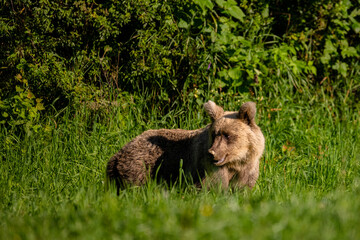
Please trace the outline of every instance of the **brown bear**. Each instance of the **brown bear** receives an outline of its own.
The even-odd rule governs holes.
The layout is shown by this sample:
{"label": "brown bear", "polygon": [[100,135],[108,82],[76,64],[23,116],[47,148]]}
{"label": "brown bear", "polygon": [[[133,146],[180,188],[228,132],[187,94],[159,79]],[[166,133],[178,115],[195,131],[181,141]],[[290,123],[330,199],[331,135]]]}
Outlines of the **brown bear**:
{"label": "brown bear", "polygon": [[193,130],[171,129],[147,130],[125,145],[121,150],[110,159],[107,165],[107,176],[110,181],[115,181],[118,190],[125,183],[140,185],[144,184],[149,178],[160,178],[173,183],[178,179],[180,171],[192,177],[195,184],[209,186],[220,183],[225,190],[229,185],[236,187],[247,186],[253,188],[259,175],[259,160],[264,150],[265,140],[260,128],[255,124],[256,105],[252,102],[243,103],[238,112],[225,111],[211,100],[203,105],[213,122],[202,129]]}

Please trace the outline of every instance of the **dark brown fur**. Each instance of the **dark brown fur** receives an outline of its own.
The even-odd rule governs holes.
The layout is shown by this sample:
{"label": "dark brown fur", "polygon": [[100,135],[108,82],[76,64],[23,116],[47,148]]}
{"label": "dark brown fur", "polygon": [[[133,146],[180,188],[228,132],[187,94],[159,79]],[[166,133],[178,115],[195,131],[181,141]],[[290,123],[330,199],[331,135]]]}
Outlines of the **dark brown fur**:
{"label": "dark brown fur", "polygon": [[169,129],[151,130],[146,131],[127,144],[109,160],[107,167],[107,176],[111,181],[115,181],[118,189],[125,183],[140,185],[144,184],[148,178],[156,176],[169,182],[175,182],[179,175],[180,163],[182,159],[182,168],[186,175],[190,175],[195,183],[201,183],[211,185],[222,183],[223,188],[227,188],[231,183],[234,187],[254,186],[259,174],[259,161],[264,149],[264,138],[262,132],[255,122],[256,107],[255,103],[249,102],[242,105],[239,112],[226,112],[210,100],[204,106],[213,122],[204,128],[196,130]]}

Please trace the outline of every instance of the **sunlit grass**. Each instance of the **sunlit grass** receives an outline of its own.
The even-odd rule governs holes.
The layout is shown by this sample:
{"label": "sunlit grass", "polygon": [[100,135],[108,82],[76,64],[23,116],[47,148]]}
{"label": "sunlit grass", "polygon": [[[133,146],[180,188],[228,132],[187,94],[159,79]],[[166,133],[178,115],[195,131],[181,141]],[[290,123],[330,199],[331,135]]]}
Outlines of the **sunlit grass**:
{"label": "sunlit grass", "polygon": [[[193,129],[205,126],[208,120],[201,106],[173,106],[172,111],[163,116],[158,113],[158,109],[147,109],[145,101],[96,112],[83,107],[76,111],[66,110],[56,118],[49,120],[50,131],[42,131],[18,137],[1,130],[0,201],[0,239],[200,239],[319,239],[360,239],[360,198],[360,137],[358,116],[350,111],[335,115],[328,111],[328,106],[319,104],[310,106],[307,102],[266,101],[261,99],[258,104],[258,121],[266,138],[266,150],[260,166],[260,177],[254,189],[231,192],[212,190],[198,190],[192,186],[172,186],[151,182],[143,187],[128,187],[117,196],[115,191],[105,191],[105,167],[108,159],[132,138],[149,128],[177,128]],[[228,108],[234,110],[239,109],[241,102],[228,103]]]}

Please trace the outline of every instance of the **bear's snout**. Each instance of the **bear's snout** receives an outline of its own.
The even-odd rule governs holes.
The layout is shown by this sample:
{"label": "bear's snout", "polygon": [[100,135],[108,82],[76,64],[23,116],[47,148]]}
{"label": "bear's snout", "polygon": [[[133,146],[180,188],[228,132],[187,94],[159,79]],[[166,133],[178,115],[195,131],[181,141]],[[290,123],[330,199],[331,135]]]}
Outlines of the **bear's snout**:
{"label": "bear's snout", "polygon": [[213,148],[210,148],[208,152],[213,156],[213,159],[215,163],[214,164],[218,166],[224,165],[222,164],[224,163],[226,158],[226,154],[224,154],[220,153],[220,154],[214,151]]}

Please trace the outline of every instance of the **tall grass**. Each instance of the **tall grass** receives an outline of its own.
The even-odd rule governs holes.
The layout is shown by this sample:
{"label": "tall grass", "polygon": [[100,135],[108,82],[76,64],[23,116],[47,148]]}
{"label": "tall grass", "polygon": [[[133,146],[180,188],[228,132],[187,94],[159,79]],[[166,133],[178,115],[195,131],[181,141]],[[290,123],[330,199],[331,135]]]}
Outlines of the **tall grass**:
{"label": "tall grass", "polygon": [[[360,150],[359,115],[350,109],[337,112],[328,108],[333,102],[312,102],[298,100],[262,98],[257,100],[258,112],[257,118],[266,138],[266,150],[261,162],[260,177],[254,189],[224,192],[215,189],[198,191],[191,185],[183,187],[176,185],[170,187],[152,182],[142,187],[128,187],[117,196],[115,191],[105,191],[105,167],[110,156],[117,152],[124,144],[148,128],[178,128],[193,129],[205,126],[209,120],[200,106],[193,104],[173,105],[169,114],[161,115],[161,108],[149,109],[145,98],[125,101],[116,107],[93,110],[86,106],[79,107],[76,111],[68,109],[48,119],[48,129],[19,137],[2,129],[0,135],[1,146],[0,151],[1,162],[0,169],[0,239],[214,239],[290,239],[360,239],[360,200]],[[226,109],[237,110],[244,99],[226,101]]]}

